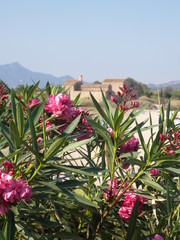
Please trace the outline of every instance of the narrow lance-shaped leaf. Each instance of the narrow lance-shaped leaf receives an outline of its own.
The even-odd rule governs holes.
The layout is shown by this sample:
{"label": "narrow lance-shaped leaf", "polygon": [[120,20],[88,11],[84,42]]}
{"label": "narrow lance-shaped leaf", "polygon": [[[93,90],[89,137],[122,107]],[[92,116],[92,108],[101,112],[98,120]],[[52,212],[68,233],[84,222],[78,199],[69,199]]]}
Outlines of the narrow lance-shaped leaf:
{"label": "narrow lance-shaped leaf", "polygon": [[124,112],[122,111],[121,110],[119,116],[118,116],[116,121],[115,124],[115,131],[118,131],[123,120],[124,116]]}
{"label": "narrow lance-shaped leaf", "polygon": [[109,114],[109,105],[106,99],[102,90],[101,88],[102,99],[105,109],[106,113],[107,113],[108,116]]}
{"label": "narrow lance-shaped leaf", "polygon": [[66,137],[61,137],[59,138],[52,143],[47,151],[44,156],[44,161],[46,161],[51,157],[57,153],[64,144],[66,139]]}
{"label": "narrow lance-shaped leaf", "polygon": [[9,131],[9,130],[1,121],[0,124],[0,128],[1,132],[5,138],[8,142],[12,150],[13,148],[14,150],[14,146],[12,140],[11,142],[11,137]]}
{"label": "narrow lance-shaped leaf", "polygon": [[20,103],[17,105],[17,122],[18,130],[20,138],[22,138],[24,134],[24,115],[22,107]]}
{"label": "narrow lance-shaped leaf", "polygon": [[69,126],[65,129],[64,133],[66,134],[70,134],[74,131],[80,120],[81,116],[80,114],[78,117],[71,122],[71,124],[69,124]]}
{"label": "narrow lance-shaped leaf", "polygon": [[15,95],[15,93],[13,89],[11,91],[11,106],[14,119],[14,120],[17,125],[16,111]]}
{"label": "narrow lance-shaped leaf", "polygon": [[29,107],[28,109],[28,117],[30,129],[32,141],[32,144],[35,151],[38,152],[37,138],[36,135],[34,124],[31,113]]}
{"label": "narrow lance-shaped leaf", "polygon": [[[35,126],[38,121],[44,110],[44,107],[46,103],[45,101],[42,103],[37,105],[33,111],[31,113],[32,118],[34,123]],[[29,134],[29,129],[30,131],[29,125],[29,121],[28,119],[25,125],[25,130],[23,131],[27,134]]]}
{"label": "narrow lance-shaped leaf", "polygon": [[140,141],[145,153],[145,161],[148,160],[149,160],[150,156],[150,154],[147,147],[143,137],[141,131],[137,122],[136,120],[136,125],[139,137]]}
{"label": "narrow lance-shaped leaf", "polygon": [[3,231],[3,235],[4,235],[6,240],[14,240],[15,228],[14,213],[11,211],[9,211],[7,218],[7,222],[6,220],[5,225]]}
{"label": "narrow lance-shaped leaf", "polygon": [[12,121],[10,121],[9,132],[10,130],[11,141],[12,141],[14,146],[16,149],[20,147],[20,144],[21,140],[19,136],[19,131],[18,133],[17,125]]}
{"label": "narrow lance-shaped leaf", "polygon": [[89,143],[93,141],[94,138],[88,138],[90,139],[80,140],[82,141],[77,141],[73,143],[71,143],[62,149],[61,153],[62,153],[66,152],[71,151],[79,147]]}
{"label": "narrow lance-shaped leaf", "polygon": [[[153,145],[153,128],[149,129],[151,130],[151,139]],[[152,125],[152,117],[150,112],[149,111],[150,123],[151,127]]]}
{"label": "narrow lance-shaped leaf", "polygon": [[110,143],[112,144],[112,141],[109,134],[107,130],[99,124],[97,123],[89,117],[87,116],[85,116],[85,117],[93,129],[95,129],[96,132],[106,140]]}
{"label": "narrow lance-shaped leaf", "polygon": [[32,97],[38,87],[40,81],[39,81],[31,88],[27,98],[26,104],[28,104]]}
{"label": "narrow lance-shaped leaf", "polygon": [[91,93],[90,94],[91,98],[94,104],[94,105],[99,113],[105,121],[109,124],[112,129],[113,127],[113,125],[108,115],[106,115],[106,114],[99,104]]}
{"label": "narrow lance-shaped leaf", "polygon": [[168,130],[170,126],[170,101],[168,101],[168,103],[166,111],[166,126]]}
{"label": "narrow lance-shaped leaf", "polygon": [[80,92],[76,97],[73,102],[75,106],[76,105],[77,105],[79,101],[81,94]]}
{"label": "narrow lance-shaped leaf", "polygon": [[126,240],[132,240],[133,233],[134,233],[136,229],[136,225],[138,214],[138,196],[135,203],[135,204],[133,208],[133,211],[132,211],[129,224],[129,228],[128,228]]}

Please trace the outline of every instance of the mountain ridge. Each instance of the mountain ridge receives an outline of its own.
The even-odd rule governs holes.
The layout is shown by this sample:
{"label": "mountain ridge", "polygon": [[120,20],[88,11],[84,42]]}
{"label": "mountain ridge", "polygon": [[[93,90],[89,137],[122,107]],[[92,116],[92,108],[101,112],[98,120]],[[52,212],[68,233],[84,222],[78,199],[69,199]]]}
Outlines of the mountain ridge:
{"label": "mountain ridge", "polygon": [[57,77],[51,74],[44,73],[32,71],[26,68],[19,63],[18,62],[14,62],[12,63],[0,65],[0,79],[6,83],[10,88],[13,87],[15,87],[21,84],[26,84],[31,85],[35,82],[40,81],[39,87],[44,87],[46,84],[48,80],[51,84],[62,85],[66,80],[73,79],[73,77],[66,75],[59,77]]}
{"label": "mountain ridge", "polygon": [[151,83],[147,84],[148,87],[153,90],[162,89],[166,89],[164,88],[171,87],[172,89],[173,90],[180,89],[180,80],[173,80],[175,81],[164,82],[166,83],[157,84]]}

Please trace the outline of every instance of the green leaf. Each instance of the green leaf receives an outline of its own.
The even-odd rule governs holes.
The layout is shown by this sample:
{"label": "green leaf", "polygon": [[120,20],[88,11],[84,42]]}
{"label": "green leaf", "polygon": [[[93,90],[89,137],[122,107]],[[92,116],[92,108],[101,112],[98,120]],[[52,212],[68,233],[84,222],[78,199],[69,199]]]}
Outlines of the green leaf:
{"label": "green leaf", "polygon": [[135,203],[135,204],[133,208],[133,211],[132,211],[129,223],[129,227],[128,227],[126,240],[132,240],[132,237],[136,229],[136,225],[138,214],[138,196]]}
{"label": "green leaf", "polygon": [[161,106],[160,100],[160,96],[158,92],[158,100],[160,113],[159,120],[159,124],[163,122],[164,120],[164,113],[163,106]]}
{"label": "green leaf", "polygon": [[28,104],[32,97],[38,87],[40,81],[39,81],[34,85],[33,85],[28,94],[28,95],[27,99],[26,104]]}
{"label": "green leaf", "polygon": [[51,89],[51,94],[55,94],[56,92],[56,84],[54,84]]}
{"label": "green leaf", "polygon": [[[153,132],[153,128],[150,129],[151,133],[151,139],[153,145],[153,134],[154,136]],[[150,122],[150,126],[152,126],[152,117],[150,112],[149,111]]]}
{"label": "green leaf", "polygon": [[9,133],[9,129],[1,122],[0,123],[0,128],[3,135],[5,137],[9,144],[12,150],[13,148],[14,150],[14,146],[12,140],[11,142],[11,137]]}
{"label": "green leaf", "polygon": [[97,133],[110,143],[112,144],[112,141],[110,136],[107,130],[99,124],[97,123],[89,117],[87,116],[85,116],[85,117],[91,126],[93,128],[94,128]]}
{"label": "green leaf", "polygon": [[93,202],[87,199],[89,198],[85,197],[85,192],[83,196],[80,195],[75,193],[64,190],[64,194],[65,192],[67,196],[68,195],[70,198],[71,199],[81,204],[82,205],[86,206],[87,207],[92,207],[97,209],[98,208],[100,207]]}
{"label": "green leaf", "polygon": [[170,101],[168,101],[168,103],[166,111],[166,123],[167,131],[169,129],[170,125],[170,117],[169,119],[170,115]]}
{"label": "green leaf", "polygon": [[90,168],[72,166],[62,165],[55,165],[51,164],[52,167],[56,169],[56,168],[61,170],[62,171],[66,171],[71,172],[82,175],[87,176],[96,176],[97,178],[98,173],[102,170],[99,168]]}
{"label": "green leaf", "polygon": [[6,240],[14,240],[15,228],[14,215],[15,214],[11,211],[10,210],[7,216],[7,222],[5,224],[3,231],[3,235],[4,235]]}
{"label": "green leaf", "polygon": [[18,103],[17,108],[17,125],[20,138],[23,138],[24,132],[24,115],[22,107],[20,103]]}
{"label": "green leaf", "polygon": [[175,111],[174,111],[171,117],[171,120],[173,123],[176,118],[178,113],[178,110],[177,110]]}
{"label": "green leaf", "polygon": [[129,118],[121,125],[120,130],[120,134],[121,132],[120,137],[122,134],[123,136],[125,132],[134,121],[134,119],[131,119]]}
{"label": "green leaf", "polygon": [[17,124],[16,111],[15,95],[15,93],[13,89],[11,91],[11,103],[12,111],[15,123]]}
{"label": "green leaf", "polygon": [[102,117],[109,125],[113,130],[113,125],[110,119],[103,110],[99,104],[91,93],[90,94],[91,98],[97,110]]}
{"label": "green leaf", "polygon": [[120,111],[120,113],[115,123],[115,131],[118,131],[122,122],[124,118],[124,112],[122,111]]}
{"label": "green leaf", "polygon": [[[31,113],[31,116],[33,120],[34,125],[36,125],[42,113],[43,113],[44,107],[46,103],[45,100],[43,103],[39,104],[36,106],[35,107]],[[29,121],[28,119],[25,125],[25,133],[28,134],[29,134],[30,127],[29,126]]]}
{"label": "green leaf", "polygon": [[10,121],[9,128],[11,139],[11,140],[13,143],[13,144],[16,149],[20,147],[20,146],[21,139],[19,137],[19,133],[17,127],[13,121]]}
{"label": "green leaf", "polygon": [[33,148],[37,153],[38,151],[38,147],[36,134],[33,120],[29,107],[28,110],[28,117],[30,129],[32,140],[32,144]]}
{"label": "green leaf", "polygon": [[148,161],[150,158],[150,154],[146,145],[143,137],[141,131],[137,122],[136,120],[136,124],[137,130],[141,144],[145,153],[145,161]]}
{"label": "green leaf", "polygon": [[161,192],[165,193],[165,189],[159,184],[158,183],[151,180],[143,177],[141,180],[144,184],[153,188],[160,191]]}
{"label": "green leaf", "polygon": [[61,153],[62,153],[66,152],[71,151],[79,147],[89,143],[93,141],[94,139],[95,138],[91,138],[87,139],[75,142],[68,145],[62,149]]}
{"label": "green leaf", "polygon": [[0,239],[2,240],[6,240],[4,236],[2,231],[0,231]]}
{"label": "green leaf", "polygon": [[78,124],[81,118],[81,115],[78,116],[78,117],[71,122],[71,125],[70,123],[66,129],[65,129],[64,133],[67,134],[71,134],[74,130]]}
{"label": "green leaf", "polygon": [[145,165],[145,163],[144,162],[134,158],[128,158],[128,161],[133,165],[137,165],[141,167],[144,167]]}
{"label": "green leaf", "polygon": [[103,103],[103,104],[105,108],[107,115],[109,115],[109,105],[106,99],[102,90],[101,88],[102,99]]}
{"label": "green leaf", "polygon": [[79,101],[81,94],[80,92],[76,97],[73,102],[74,105],[77,105]]}
{"label": "green leaf", "polygon": [[47,151],[44,156],[44,161],[46,161],[51,157],[56,154],[59,150],[64,144],[66,140],[66,137],[61,137],[57,139],[52,143]]}
{"label": "green leaf", "polygon": [[169,184],[177,193],[178,191],[175,184],[172,180],[171,177],[167,176],[169,175],[163,171],[162,171],[161,175]]}

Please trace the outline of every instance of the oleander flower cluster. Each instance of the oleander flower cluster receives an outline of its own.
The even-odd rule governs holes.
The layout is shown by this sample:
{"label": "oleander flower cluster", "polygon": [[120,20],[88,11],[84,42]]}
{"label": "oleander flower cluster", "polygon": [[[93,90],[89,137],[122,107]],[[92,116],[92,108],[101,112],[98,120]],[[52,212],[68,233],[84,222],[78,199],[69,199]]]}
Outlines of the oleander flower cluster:
{"label": "oleander flower cluster", "polygon": [[164,240],[164,239],[161,235],[157,234],[155,234],[153,238],[147,237],[146,240]]}
{"label": "oleander flower cluster", "polygon": [[5,108],[6,103],[8,99],[7,93],[8,95],[8,93],[5,89],[5,85],[4,87],[1,83],[0,86],[0,109],[3,105]]}
{"label": "oleander flower cluster", "polygon": [[180,130],[173,130],[172,128],[171,134],[166,133],[164,134],[160,134],[160,139],[162,143],[163,147],[162,146],[163,152],[165,152],[170,155],[174,154],[174,152],[176,149],[180,149]]}
{"label": "oleander flower cluster", "polygon": [[[119,161],[123,161],[122,160],[120,157],[122,153],[135,152],[137,152],[139,148],[139,141],[134,135],[130,140],[126,142],[119,147],[116,152],[116,155]],[[114,134],[113,130],[111,128],[107,128],[107,130],[112,138],[113,138]],[[126,163],[121,166],[125,169],[127,169],[130,165],[130,163]]]}
{"label": "oleander flower cluster", "polygon": [[[89,115],[88,111],[81,108],[74,107],[72,102],[66,94],[59,93],[58,95],[51,94],[48,98],[47,102],[44,109],[45,113],[47,113],[48,117],[54,116],[53,117],[53,121],[56,126],[57,126],[59,131],[63,132],[72,121],[80,115],[81,115],[81,123],[80,121],[81,126],[80,131],[81,129],[82,136],[77,140],[81,140],[89,137],[91,133],[92,129],[89,124],[87,120],[85,119],[85,115]],[[33,99],[28,103],[29,108],[31,108],[36,105],[40,103],[40,99]],[[47,130],[51,129],[51,121],[47,120],[49,121],[45,121],[46,129]],[[42,117],[39,121],[41,123],[42,121]],[[85,131],[82,130],[86,129],[85,130]]]}
{"label": "oleander flower cluster", "polygon": [[107,188],[104,193],[104,197],[108,202],[108,203],[115,199],[115,198],[117,199],[117,203],[121,205],[120,206],[119,209],[117,213],[120,218],[121,218],[126,222],[128,222],[130,219],[133,208],[138,197],[138,214],[139,216],[142,212],[142,208],[143,204],[147,201],[147,199],[141,196],[137,196],[137,195],[133,193],[131,189],[123,195],[123,200],[119,201],[120,198],[122,194],[122,190],[128,186],[128,182],[125,182],[122,186],[120,190],[118,189],[120,186],[121,181],[118,181],[117,178],[114,178],[111,185],[111,180],[108,180],[107,182],[108,186],[108,190]]}
{"label": "oleander flower cluster", "polygon": [[133,208],[138,197],[138,214],[139,216],[142,212],[142,208],[143,204],[148,200],[146,199],[145,198],[141,196],[137,196],[136,194],[130,192],[126,192],[124,195],[124,199],[125,200],[121,201],[121,205],[118,212],[119,217],[121,217],[124,221],[128,222],[130,219]]}
{"label": "oleander flower cluster", "polygon": [[118,107],[123,111],[127,111],[133,108],[135,108],[139,107],[139,103],[138,101],[134,101],[134,100],[136,96],[136,94],[131,92],[135,91],[134,90],[134,88],[129,88],[124,84],[123,83],[123,87],[119,87],[120,91],[117,92],[117,94],[121,100],[121,101],[120,105],[118,102],[118,98],[113,96],[111,96],[111,101],[120,106]]}
{"label": "oleander flower cluster", "polygon": [[14,171],[13,168],[13,164],[7,161],[3,163],[4,171],[0,170],[0,215],[4,215],[4,214],[8,213],[9,205],[10,204],[12,204],[20,202],[22,200],[26,200],[24,201],[29,202],[31,198],[32,194],[32,191],[29,185],[22,181],[24,180],[20,179],[14,179],[13,176]]}

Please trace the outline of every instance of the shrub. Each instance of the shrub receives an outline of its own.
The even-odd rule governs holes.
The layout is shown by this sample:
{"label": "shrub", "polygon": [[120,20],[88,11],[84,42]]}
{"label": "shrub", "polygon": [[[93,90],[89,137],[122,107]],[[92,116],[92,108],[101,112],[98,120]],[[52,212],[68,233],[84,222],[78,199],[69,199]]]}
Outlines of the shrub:
{"label": "shrub", "polygon": [[[178,239],[180,231],[179,209],[179,157],[180,152],[178,148],[180,139],[178,127],[174,122],[177,115],[177,111],[170,116],[170,104],[169,102],[165,119],[164,108],[160,106],[158,133],[154,133],[153,127],[150,123],[151,134],[147,143],[143,137],[143,132],[148,129],[144,126],[145,122],[137,123],[136,116],[144,109],[138,110],[138,102],[134,100],[134,94],[127,98],[131,91],[124,85],[121,90],[122,103],[113,109],[102,92],[103,109],[91,94],[92,101],[101,117],[92,116],[78,106],[79,96],[72,102],[62,89],[47,85],[46,89],[39,91],[38,83],[33,86],[27,87],[19,95],[12,89],[9,94],[4,111],[0,117],[1,166],[0,175],[0,233],[1,239],[104,239]],[[136,132],[139,136],[139,140],[134,136]],[[116,103],[116,99],[111,99]]]}

